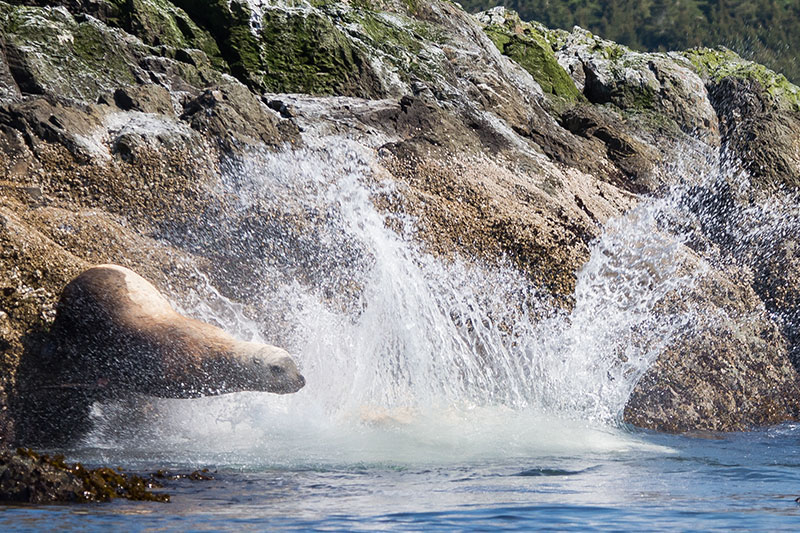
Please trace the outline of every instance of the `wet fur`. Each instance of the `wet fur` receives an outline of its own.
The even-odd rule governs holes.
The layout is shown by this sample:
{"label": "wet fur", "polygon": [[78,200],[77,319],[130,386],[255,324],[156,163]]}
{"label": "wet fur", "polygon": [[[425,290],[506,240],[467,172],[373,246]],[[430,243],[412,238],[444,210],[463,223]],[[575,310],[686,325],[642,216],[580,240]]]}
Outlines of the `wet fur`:
{"label": "wet fur", "polygon": [[115,265],[99,265],[84,272],[67,285],[60,299],[52,332],[58,347],[54,369],[62,384],[93,389],[105,396],[114,396],[126,392],[142,393],[160,397],[185,398],[249,390],[283,393],[297,392],[305,382],[290,355],[283,349],[268,345],[237,340],[220,328],[179,314],[151,283],[129,269]]}

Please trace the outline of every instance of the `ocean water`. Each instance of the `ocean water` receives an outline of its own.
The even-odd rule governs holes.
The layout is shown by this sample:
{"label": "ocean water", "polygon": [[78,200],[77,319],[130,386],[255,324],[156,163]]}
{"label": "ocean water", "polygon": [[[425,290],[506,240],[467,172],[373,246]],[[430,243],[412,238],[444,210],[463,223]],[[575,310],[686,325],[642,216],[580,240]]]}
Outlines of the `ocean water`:
{"label": "ocean water", "polygon": [[[87,449],[72,452],[73,458],[116,462],[143,473],[166,466],[185,472],[203,465],[212,467],[214,480],[166,482],[173,501],[167,504],[117,501],[107,504],[68,506],[5,506],[0,509],[0,529],[5,531],[44,530],[102,531],[238,531],[293,530],[353,531],[397,530],[416,531],[445,530],[723,530],[794,531],[800,523],[800,445],[800,426],[788,425],[761,431],[724,435],[684,436],[659,435],[619,429],[595,428],[552,420],[528,421],[523,428],[496,428],[492,446],[482,446],[468,435],[443,443],[412,436],[397,428],[366,428],[372,436],[362,436],[362,449],[335,450],[342,442],[305,443],[302,449],[330,450],[327,461],[300,451],[290,461],[285,450],[274,457],[267,448],[260,452],[211,454],[201,448],[181,459],[167,452],[129,452]],[[504,440],[518,442],[511,450],[499,443]],[[515,439],[520,429],[526,438]]]}
{"label": "ocean water", "polygon": [[[715,310],[663,305],[666,299],[682,300],[710,268],[757,255],[759,243],[782,238],[800,227],[796,201],[754,203],[735,212],[703,196],[723,181],[746,195],[747,177],[710,163],[702,173],[681,169],[687,178],[659,198],[646,199],[619,219],[608,221],[578,276],[573,309],[566,313],[508,264],[478,265],[464,258],[438,259],[426,254],[412,238],[416,220],[377,210],[373,199],[403,192],[381,179],[380,164],[373,153],[346,140],[327,139],[323,145],[285,153],[255,153],[249,158],[229,162],[215,192],[234,201],[191,246],[224,242],[231,262],[246,257],[248,289],[243,303],[224,298],[213,275],[197,270],[195,293],[170,296],[182,312],[218,324],[243,339],[281,344],[295,355],[308,385],[295,395],[244,393],[190,400],[133,397],[93,406],[94,430],[75,448],[63,450],[69,458],[89,464],[120,466],[131,472],[213,470],[213,481],[167,481],[171,504],[116,502],[97,506],[0,506],[0,529],[147,530],[487,530],[491,529],[610,530],[792,530],[800,527],[799,425],[790,425],[738,434],[663,435],[630,428],[621,421],[624,406],[637,381],[663,350],[703,313],[705,318]],[[295,225],[254,232],[248,221],[265,213],[280,220],[304,220],[300,234]],[[687,244],[708,241],[708,233],[724,234],[735,250],[713,245],[690,253]]]}

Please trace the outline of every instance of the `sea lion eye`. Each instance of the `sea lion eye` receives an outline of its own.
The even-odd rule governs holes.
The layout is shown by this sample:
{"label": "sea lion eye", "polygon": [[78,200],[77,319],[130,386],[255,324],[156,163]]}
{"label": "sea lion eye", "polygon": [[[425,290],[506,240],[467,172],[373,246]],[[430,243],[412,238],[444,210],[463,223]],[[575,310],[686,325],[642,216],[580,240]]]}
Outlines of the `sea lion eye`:
{"label": "sea lion eye", "polygon": [[263,361],[260,359],[256,357],[254,357],[253,359],[252,357],[252,362],[254,365],[261,366],[263,365]]}
{"label": "sea lion eye", "polygon": [[270,371],[274,374],[280,374],[285,373],[285,369],[281,366],[277,365],[271,365],[270,367]]}

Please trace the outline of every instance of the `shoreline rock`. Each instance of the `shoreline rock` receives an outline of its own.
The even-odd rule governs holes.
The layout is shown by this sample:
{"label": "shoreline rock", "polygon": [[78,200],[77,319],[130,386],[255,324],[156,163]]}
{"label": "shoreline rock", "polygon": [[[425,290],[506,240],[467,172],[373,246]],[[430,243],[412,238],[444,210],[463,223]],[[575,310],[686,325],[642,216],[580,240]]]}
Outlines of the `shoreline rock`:
{"label": "shoreline rock", "polygon": [[[752,363],[767,370],[746,374],[755,391],[764,390],[775,371],[785,378],[775,398],[792,395],[800,343],[793,324],[797,319],[797,270],[791,239],[747,238],[738,247],[732,221],[760,201],[795,193],[800,182],[797,142],[800,123],[799,90],[779,75],[724,50],[694,50],[664,54],[640,54],[580,30],[552,31],[498,8],[473,18],[451,2],[401,3],[289,2],[118,2],[114,0],[41,0],[25,6],[0,1],[0,292],[0,447],[15,443],[14,424],[28,408],[20,399],[19,365],[42,351],[61,288],[89,264],[116,263],[133,269],[179,298],[188,298],[200,275],[261,324],[270,324],[268,312],[254,308],[260,288],[280,285],[264,264],[312,252],[317,259],[327,252],[314,232],[326,215],[288,201],[282,211],[256,201],[243,205],[225,170],[244,163],[253,150],[294,150],[345,136],[376,154],[375,172],[392,180],[399,193],[374,199],[387,213],[417,217],[412,237],[433,254],[515,266],[560,307],[570,310],[577,276],[605,222],[678,185],[696,189],[695,212],[702,213],[691,246],[734,294],[746,294],[768,338],[758,341],[749,329],[740,347],[769,344],[769,355]],[[632,398],[629,413],[645,408],[649,415],[627,419],[649,428],[668,430],[698,426],[692,390],[666,412],[650,404],[677,378],[675,358],[688,368],[703,368],[703,379],[683,384],[695,391],[724,389],[727,377],[716,357],[753,367],[737,349],[717,353],[713,336],[701,327],[653,366]],[[325,264],[295,266],[291,276],[311,287]],[[757,412],[717,428],[738,429],[777,419]],[[702,415],[726,421],[738,405],[721,399]],[[684,169],[723,174],[718,181],[691,183]],[[754,178],[746,188],[735,181],[742,163]],[[355,288],[325,289],[333,298],[351,298]],[[330,247],[356,258],[365,255],[338,242]],[[284,48],[270,44],[277,35],[288,37]],[[327,31],[323,44],[312,46],[323,28]],[[198,296],[213,301],[213,290]]]}
{"label": "shoreline rock", "polygon": [[150,490],[161,486],[136,475],[128,474],[105,467],[88,469],[80,463],[69,464],[62,455],[51,456],[38,454],[29,449],[19,448],[16,452],[0,451],[0,502],[41,504],[52,503],[83,503],[106,502],[116,498],[121,498],[139,501],[170,502],[169,494]]}

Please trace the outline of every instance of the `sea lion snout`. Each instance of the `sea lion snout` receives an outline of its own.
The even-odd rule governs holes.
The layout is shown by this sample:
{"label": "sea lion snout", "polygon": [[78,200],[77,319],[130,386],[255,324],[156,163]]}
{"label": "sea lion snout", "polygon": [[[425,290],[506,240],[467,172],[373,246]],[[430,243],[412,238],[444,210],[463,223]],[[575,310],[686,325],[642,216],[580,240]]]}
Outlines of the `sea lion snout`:
{"label": "sea lion snout", "polygon": [[294,360],[288,352],[276,347],[266,346],[252,356],[252,364],[261,371],[263,378],[261,384],[264,390],[281,394],[297,392],[305,385],[305,378],[300,372]]}

